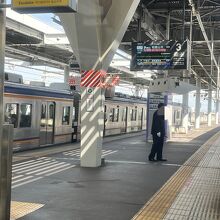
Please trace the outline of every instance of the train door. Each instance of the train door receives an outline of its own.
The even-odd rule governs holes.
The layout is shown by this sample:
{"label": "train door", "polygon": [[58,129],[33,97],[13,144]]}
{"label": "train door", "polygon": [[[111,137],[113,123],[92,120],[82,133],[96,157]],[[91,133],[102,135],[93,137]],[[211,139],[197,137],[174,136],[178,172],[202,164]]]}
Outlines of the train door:
{"label": "train door", "polygon": [[142,131],[143,127],[143,122],[144,116],[143,118],[144,114],[143,108],[141,108],[141,128],[140,128]]}
{"label": "train door", "polygon": [[41,107],[41,113],[40,130],[40,145],[46,145],[53,144],[54,136],[54,130],[55,112],[55,103],[53,102],[42,102]]}
{"label": "train door", "polygon": [[121,131],[122,133],[126,133],[127,129],[127,117],[128,107],[124,108],[122,110],[122,126]]}
{"label": "train door", "polygon": [[106,126],[107,118],[107,107],[105,104],[104,109],[104,124],[103,137],[105,137]]}
{"label": "train door", "polygon": [[127,132],[128,122],[128,107],[126,107],[125,120],[125,132]]}

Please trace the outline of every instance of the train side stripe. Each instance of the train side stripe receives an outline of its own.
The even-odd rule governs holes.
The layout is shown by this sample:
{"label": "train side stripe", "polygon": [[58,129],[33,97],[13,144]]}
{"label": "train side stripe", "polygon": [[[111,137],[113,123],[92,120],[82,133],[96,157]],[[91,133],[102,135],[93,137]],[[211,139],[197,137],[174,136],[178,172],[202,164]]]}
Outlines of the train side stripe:
{"label": "train side stripe", "polygon": [[5,93],[11,93],[23,95],[36,96],[46,97],[61,98],[67,98],[72,99],[73,97],[74,96],[69,93],[59,93],[59,91],[47,91],[39,90],[32,88],[22,88],[10,86],[5,86],[4,89],[5,89]]}

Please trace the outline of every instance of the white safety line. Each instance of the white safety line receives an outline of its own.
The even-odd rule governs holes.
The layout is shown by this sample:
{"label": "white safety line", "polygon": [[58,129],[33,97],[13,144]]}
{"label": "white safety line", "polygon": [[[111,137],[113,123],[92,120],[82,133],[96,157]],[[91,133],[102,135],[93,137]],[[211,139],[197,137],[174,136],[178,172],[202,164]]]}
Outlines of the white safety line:
{"label": "white safety line", "polygon": [[148,165],[159,165],[168,166],[172,166],[179,167],[183,165],[178,164],[172,164],[157,162],[145,162],[129,161],[122,161],[110,160],[106,160],[106,162],[115,163],[129,164],[133,164]]}
{"label": "white safety line", "polygon": [[69,164],[64,164],[64,165],[57,167],[54,168],[40,173],[35,174],[37,175],[41,175],[52,171],[57,170],[61,168],[69,166]]}
{"label": "white safety line", "polygon": [[177,164],[171,164],[165,163],[161,163],[161,165],[168,166],[174,166],[181,167],[183,165]]}
{"label": "white safety line", "polygon": [[77,150],[73,150],[65,152],[63,153],[79,153],[80,151],[80,149],[75,149]]}
{"label": "white safety line", "polygon": [[19,167],[15,169],[13,169],[13,172],[19,172],[28,168],[32,168],[37,167],[38,169],[39,165],[49,164],[52,162],[49,161],[43,162],[39,161],[41,162],[33,163],[33,165],[23,167],[22,165],[22,168]]}
{"label": "white safety line", "polygon": [[63,154],[67,156],[80,156],[81,152],[80,153],[80,149],[77,150],[65,152]]}
{"label": "white safety line", "polygon": [[34,177],[32,176],[28,176],[21,179],[19,179],[17,180],[12,182],[12,184],[14,184],[18,182],[20,182],[24,180],[26,180]]}
{"label": "white safety line", "polygon": [[78,156],[79,158],[80,154],[81,153],[74,153],[76,154],[70,153],[66,154],[63,155],[67,156]]}
{"label": "white safety line", "polygon": [[78,153],[65,153],[63,154],[68,156],[69,154],[71,156],[72,155],[76,155]]}
{"label": "white safety line", "polygon": [[39,166],[35,166],[30,168],[30,165],[29,167],[25,167],[27,168],[20,171],[19,170],[14,172],[21,173],[26,173],[30,171],[37,170],[40,168],[43,168],[48,166],[49,165],[55,164],[59,162],[50,162],[42,165],[41,164],[41,163],[37,165]]}
{"label": "white safety line", "polygon": [[103,156],[105,156],[118,152],[117,150],[115,151],[114,151],[107,153],[103,153]]}
{"label": "white safety line", "polygon": [[35,161],[37,160],[29,160],[29,161],[18,163],[12,165],[12,167],[20,166],[20,165],[34,162]]}
{"label": "white safety line", "polygon": [[25,165],[37,163],[40,161],[47,161],[52,159],[48,158],[43,159],[45,158],[41,159],[43,158],[39,158],[35,160],[30,160],[25,162],[17,163],[12,165],[13,168],[27,166]]}
{"label": "white safety line", "polygon": [[16,175],[18,176],[14,176],[13,175],[12,180],[14,180],[18,178],[25,176],[23,175]]}
{"label": "white safety line", "polygon": [[14,164],[13,168],[12,185],[12,189],[16,188],[17,187],[22,186],[29,183],[34,182],[45,177],[58,173],[76,166],[66,162],[59,161],[55,158],[54,157],[50,158],[46,157],[42,157],[35,160],[32,160]]}
{"label": "white safety line", "polygon": [[52,157],[58,160],[65,160],[78,161],[80,160],[80,158],[76,158],[64,157]]}
{"label": "white safety line", "polygon": [[107,153],[112,152],[112,150],[102,150],[102,153]]}
{"label": "white safety line", "polygon": [[67,167],[59,170],[45,175],[46,176],[51,176],[52,175],[60,172],[71,168],[76,167],[76,165],[72,165],[72,166]]}
{"label": "white safety line", "polygon": [[16,188],[23,185],[36,181],[43,178],[44,177],[39,177],[34,179],[33,179],[19,184],[15,185],[12,186],[12,189]]}
{"label": "white safety line", "polygon": [[106,162],[115,163],[131,164],[136,164],[147,165],[151,163],[144,162],[130,161],[122,161],[110,160],[106,160]]}
{"label": "white safety line", "polygon": [[[67,151],[69,152],[64,152],[63,155],[68,156],[73,156],[80,157],[81,156],[80,151],[80,149],[75,149],[77,150]],[[102,150],[102,157],[112,154],[118,152],[118,150],[112,151],[114,150]]]}
{"label": "white safety line", "polygon": [[49,171],[49,169],[55,167],[59,166],[65,163],[66,162],[62,162],[58,163],[56,162],[54,165],[48,166],[41,169],[36,170],[26,173],[28,175],[36,173],[40,171],[47,170],[48,173]]}

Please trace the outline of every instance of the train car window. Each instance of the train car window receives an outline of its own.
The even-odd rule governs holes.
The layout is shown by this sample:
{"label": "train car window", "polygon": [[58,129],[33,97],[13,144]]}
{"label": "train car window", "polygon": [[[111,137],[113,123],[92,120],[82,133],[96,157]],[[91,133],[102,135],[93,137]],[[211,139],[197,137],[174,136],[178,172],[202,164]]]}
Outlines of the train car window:
{"label": "train car window", "polygon": [[131,121],[136,121],[137,117],[137,107],[134,108],[136,109],[132,109],[131,112]]}
{"label": "train car window", "polygon": [[110,108],[109,113],[109,121],[112,122],[113,122],[114,118],[114,108]]}
{"label": "train car window", "polygon": [[118,107],[114,109],[114,122],[118,122],[119,120],[119,106],[116,106]]}
{"label": "train car window", "polygon": [[130,119],[132,122],[133,118],[133,109],[130,109]]}
{"label": "train car window", "polygon": [[126,108],[123,108],[122,111],[122,119],[120,120],[125,121],[126,121]]}
{"label": "train car window", "polygon": [[142,120],[142,113],[143,115],[142,111],[143,113],[143,108],[141,108],[140,110],[139,108],[138,115],[138,120]]}
{"label": "train car window", "polygon": [[136,105],[134,112],[134,121],[138,120],[137,119],[137,107]]}
{"label": "train car window", "polygon": [[180,111],[177,111],[177,114],[176,119],[179,120],[180,120]]}
{"label": "train car window", "polygon": [[77,108],[73,107],[72,114],[72,128],[74,128],[74,123],[76,119],[76,109]]}
{"label": "train car window", "polygon": [[54,104],[50,104],[49,107],[49,118],[52,119],[54,118]]}
{"label": "train car window", "polygon": [[52,103],[50,104],[49,105],[48,119],[48,123],[47,121],[49,127],[53,127],[54,125],[55,110],[55,106],[54,103]]}
{"label": "train car window", "polygon": [[8,124],[13,124],[15,129],[16,128],[18,127],[18,104],[14,104],[8,103],[7,105],[6,103],[5,114],[5,122],[10,123]]}
{"label": "train car window", "polygon": [[31,123],[32,111],[32,105],[30,104],[21,104],[20,107],[20,127],[22,128],[27,127],[31,127]]}
{"label": "train car window", "polygon": [[75,121],[76,117],[76,112],[75,107],[73,107],[72,114],[72,120]]}
{"label": "train car window", "polygon": [[45,127],[46,125],[46,105],[44,104],[42,104],[41,109],[41,127]]}
{"label": "train car window", "polygon": [[5,80],[8,81],[9,80],[8,73],[5,73]]}
{"label": "train car window", "polygon": [[62,125],[69,125],[70,123],[70,106],[66,106],[64,107],[63,108],[62,123]]}

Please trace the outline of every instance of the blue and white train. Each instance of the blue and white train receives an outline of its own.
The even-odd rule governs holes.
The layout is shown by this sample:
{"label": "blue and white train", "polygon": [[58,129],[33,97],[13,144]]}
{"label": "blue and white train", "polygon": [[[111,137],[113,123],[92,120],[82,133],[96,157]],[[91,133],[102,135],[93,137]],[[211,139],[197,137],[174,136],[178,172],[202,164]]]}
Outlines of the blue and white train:
{"label": "blue and white train", "polygon": [[[59,90],[47,87],[32,86],[23,84],[23,78],[17,75],[6,74],[5,90],[4,97],[5,123],[9,123],[14,125],[14,130],[13,151],[19,151],[59,144],[68,143],[79,140],[80,136],[80,120],[79,116],[80,102],[80,96],[78,93],[65,90]],[[115,135],[125,133],[141,131],[146,129],[146,100],[117,97],[110,99],[106,99],[105,104],[104,136]],[[8,81],[14,81],[15,78],[16,83]]]}

